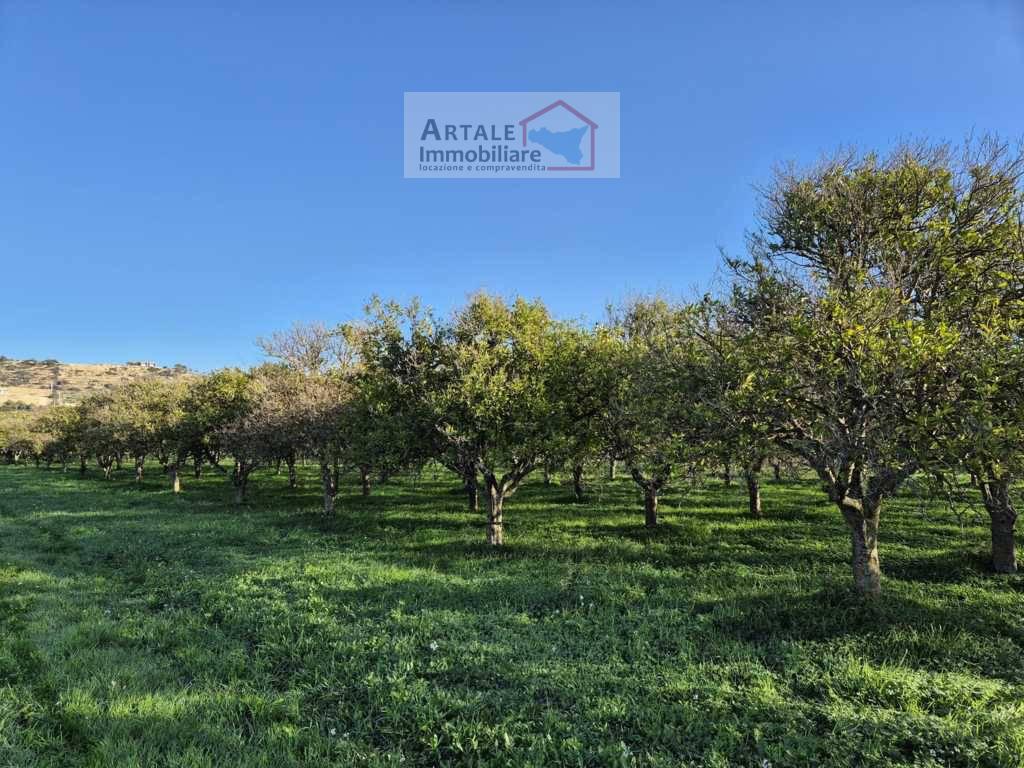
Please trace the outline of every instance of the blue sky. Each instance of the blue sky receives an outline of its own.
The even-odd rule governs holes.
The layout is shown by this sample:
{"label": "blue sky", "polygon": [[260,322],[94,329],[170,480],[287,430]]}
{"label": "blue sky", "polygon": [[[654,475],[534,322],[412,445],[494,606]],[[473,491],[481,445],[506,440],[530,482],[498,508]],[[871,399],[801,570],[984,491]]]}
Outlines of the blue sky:
{"label": "blue sky", "polygon": [[[606,302],[640,292],[684,293],[713,279],[720,246],[736,251],[753,219],[753,184],[765,180],[776,161],[809,160],[842,144],[884,148],[901,136],[960,140],[970,132],[1024,135],[1024,1],[1004,0],[895,2],[509,3],[396,3],[30,2],[0,1],[0,355],[81,361],[152,359],[204,369],[259,360],[253,338],[298,321],[356,319],[369,295],[422,299],[445,311],[476,289],[541,297],[560,315],[599,317]],[[402,175],[403,91],[621,91],[621,179],[580,182],[403,180]]]}

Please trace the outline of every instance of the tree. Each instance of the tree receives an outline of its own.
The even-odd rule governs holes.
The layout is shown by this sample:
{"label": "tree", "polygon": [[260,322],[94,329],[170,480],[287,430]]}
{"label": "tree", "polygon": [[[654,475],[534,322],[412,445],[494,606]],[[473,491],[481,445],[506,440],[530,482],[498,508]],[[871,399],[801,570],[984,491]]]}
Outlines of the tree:
{"label": "tree", "polygon": [[747,333],[728,303],[706,297],[694,309],[696,317],[696,332],[701,339],[708,366],[707,386],[703,389],[704,405],[708,412],[708,433],[702,438],[728,469],[733,458],[740,461],[748,494],[748,512],[754,519],[762,516],[760,474],[767,457],[773,450],[771,421],[765,417],[766,393],[753,386],[754,373],[759,364],[755,344],[748,343]]}
{"label": "tree", "polygon": [[1014,529],[1018,514],[1013,497],[1013,484],[1024,476],[1024,376],[1024,350],[1021,343],[1023,325],[1017,320],[1009,325],[993,325],[986,329],[984,338],[971,345],[969,377],[953,417],[955,428],[947,431],[943,446],[952,463],[943,477],[948,481],[957,477],[957,470],[965,470],[979,492],[990,521],[992,568],[999,573],[1017,573],[1017,562]]}
{"label": "tree", "polygon": [[43,440],[43,451],[49,465],[52,460],[60,463],[63,472],[67,472],[67,466],[70,458],[78,453],[77,434],[79,419],[79,410],[71,405],[52,405],[43,411],[38,420],[36,426]]}
{"label": "tree", "polygon": [[938,450],[932,454],[929,468],[948,482],[965,470],[980,494],[990,520],[993,569],[999,573],[1013,573],[1017,571],[1014,529],[1018,513],[1013,498],[1013,484],[1024,476],[1024,334],[1024,191],[1020,188],[1024,170],[1024,154],[1001,141],[989,139],[963,147],[951,170],[949,228],[955,233],[942,256],[949,266],[930,280],[922,280],[921,292],[942,297],[936,310],[960,335],[956,368],[960,385],[955,404],[939,429]]}
{"label": "tree", "polygon": [[570,470],[574,500],[581,501],[584,496],[583,477],[587,465],[608,461],[608,448],[602,432],[597,425],[597,420],[607,405],[608,394],[614,387],[615,368],[608,364],[607,346],[610,340],[606,329],[586,328],[573,324],[563,324],[555,330],[555,349],[551,369],[551,381],[552,421],[555,428],[545,455],[546,466],[554,468],[567,466]]}
{"label": "tree", "polygon": [[266,417],[261,410],[266,383],[253,375],[246,375],[244,385],[241,381],[235,382],[239,385],[232,403],[233,418],[217,429],[217,442],[233,459],[233,465],[229,478],[235,492],[235,504],[241,504],[246,500],[249,480],[252,472],[265,463],[275,450],[274,441],[275,421]]}
{"label": "tree", "polygon": [[814,469],[851,532],[854,585],[861,594],[876,595],[881,589],[878,537],[881,506],[911,474],[934,463],[939,439],[963,390],[961,346],[979,318],[968,287],[980,262],[976,254],[999,219],[988,205],[976,205],[988,181],[972,167],[957,168],[947,146],[903,145],[885,158],[846,152],[807,171],[782,170],[762,193],[761,228],[751,237],[749,258],[729,260],[737,279],[734,296],[738,320],[747,325],[756,366],[746,383],[772,395],[767,413],[780,446],[804,459]]}
{"label": "tree", "polygon": [[555,345],[555,324],[542,304],[518,299],[511,303],[485,294],[476,294],[444,324],[414,303],[406,308],[374,300],[368,308],[368,318],[361,330],[361,359],[369,371],[383,383],[396,424],[414,440],[429,448],[431,455],[461,476],[467,488],[471,509],[475,506],[478,476],[483,479],[487,502],[487,541],[497,547],[504,543],[504,505],[542,460],[555,433],[550,385]]}
{"label": "tree", "polygon": [[325,515],[333,515],[345,457],[344,411],[352,394],[352,384],[340,370],[326,373],[316,373],[301,377],[295,403],[294,419],[301,434],[303,449],[318,461],[323,492],[323,510]]}
{"label": "tree", "polygon": [[469,450],[475,470],[482,476],[487,496],[487,540],[493,547],[504,544],[504,504],[540,462],[553,435],[550,382],[554,348],[554,323],[542,303],[517,299],[512,303],[484,294],[477,294],[454,316],[445,333],[439,361],[444,368],[441,385],[429,391],[429,411],[434,414],[435,431],[441,443]]}
{"label": "tree", "polygon": [[649,527],[657,526],[659,495],[673,476],[683,470],[696,474],[709,458],[709,412],[706,405],[710,371],[705,350],[696,331],[696,314],[693,306],[672,304],[662,299],[638,299],[626,305],[613,315],[609,328],[601,334],[593,356],[605,367],[606,399],[598,421],[609,453],[622,459],[644,496],[645,523]]}
{"label": "tree", "polygon": [[18,463],[23,458],[27,457],[35,460],[37,464],[44,449],[44,438],[38,428],[38,416],[30,411],[8,411],[0,413],[0,454],[9,463]]}
{"label": "tree", "polygon": [[371,476],[375,471],[382,482],[399,470],[421,465],[425,457],[423,448],[409,441],[401,419],[389,409],[386,395],[373,375],[361,368],[354,371],[353,385],[341,414],[341,429],[345,437],[344,453],[347,461],[358,470],[362,495],[370,495]]}
{"label": "tree", "polygon": [[387,425],[391,444],[403,446],[397,453],[413,466],[432,458],[457,475],[463,484],[471,513],[478,511],[479,489],[475,447],[469,441],[442,427],[434,393],[451,384],[455,370],[444,360],[449,344],[447,327],[415,300],[403,307],[394,302],[385,302],[376,297],[366,306],[366,320],[345,326],[346,337],[358,356],[360,389],[367,393]]}
{"label": "tree", "polygon": [[948,178],[943,203],[947,211],[943,225],[944,237],[931,255],[939,267],[919,273],[914,298],[921,309],[955,329],[960,338],[954,370],[958,387],[954,402],[940,426],[937,444],[929,445],[928,470],[949,477],[965,469],[980,492],[990,519],[993,569],[1009,574],[1016,571],[1014,528],[1017,514],[1012,497],[1012,484],[1024,475],[1024,394],[1020,383],[1024,378],[1024,192],[1020,186],[1024,173],[1024,151],[992,137],[957,148],[941,147],[935,150],[947,167]]}
{"label": "tree", "polygon": [[178,380],[148,378],[133,381],[125,385],[115,393],[111,414],[121,443],[134,461],[137,484],[142,482],[146,457],[152,454],[164,454],[170,444],[174,443],[178,429],[183,417],[182,402],[186,392],[186,384]]}
{"label": "tree", "polygon": [[295,375],[288,377],[280,377],[277,397],[271,401],[280,413],[288,413],[302,450],[318,460],[323,491],[323,509],[325,515],[333,515],[347,446],[344,415],[354,395],[352,356],[342,329],[329,329],[320,324],[296,325],[288,331],[280,332],[259,342],[265,353],[278,360]]}
{"label": "tree", "polygon": [[342,366],[351,356],[346,337],[340,328],[332,329],[319,322],[305,324],[296,322],[289,330],[275,332],[269,337],[261,337],[257,339],[257,344],[266,354],[292,370],[305,374],[324,373]]}
{"label": "tree", "polygon": [[41,416],[40,425],[43,431],[49,437],[44,450],[62,463],[62,469],[66,472],[68,462],[73,457],[79,457],[80,473],[84,475],[86,467],[86,449],[84,443],[82,418],[83,410],[77,405],[54,405],[47,408]]}
{"label": "tree", "polygon": [[301,423],[295,418],[300,374],[284,364],[263,364],[252,373],[261,388],[257,402],[259,418],[267,423],[264,451],[266,460],[278,463],[284,461],[287,467],[289,489],[297,486],[296,462],[304,446],[304,436]]}
{"label": "tree", "polygon": [[158,459],[167,467],[171,475],[173,491],[178,494],[180,487],[180,469],[189,455],[199,460],[204,458],[220,471],[226,472],[219,462],[226,449],[224,441],[227,427],[242,418],[251,406],[252,376],[236,368],[224,368],[188,384],[181,403],[181,419],[167,422],[166,429],[159,441]]}
{"label": "tree", "polygon": [[78,403],[79,417],[79,438],[83,457],[87,455],[93,456],[103,472],[105,479],[110,479],[115,462],[125,449],[123,438],[116,416],[117,401],[112,393],[103,391],[89,394]]}

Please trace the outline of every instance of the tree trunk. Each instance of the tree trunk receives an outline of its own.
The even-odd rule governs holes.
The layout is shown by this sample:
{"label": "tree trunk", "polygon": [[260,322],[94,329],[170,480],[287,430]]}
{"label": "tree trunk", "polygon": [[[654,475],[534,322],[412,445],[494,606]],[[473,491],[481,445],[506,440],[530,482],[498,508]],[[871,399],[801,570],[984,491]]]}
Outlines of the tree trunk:
{"label": "tree trunk", "polygon": [[762,509],[759,474],[754,472],[747,471],[746,476],[746,482],[748,493],[748,499],[749,513],[751,517],[758,518],[762,518]]}
{"label": "tree trunk", "polygon": [[574,497],[576,501],[580,501],[583,499],[584,491],[582,483],[582,479],[584,468],[581,464],[577,464],[572,467],[573,489]]}
{"label": "tree trunk", "polygon": [[614,458],[610,458],[608,464],[608,468],[607,479],[610,481],[614,481],[616,478],[616,461]]}
{"label": "tree trunk", "polygon": [[464,485],[467,495],[469,511],[474,513],[479,511],[479,491],[477,477],[475,469],[465,471],[464,480]]}
{"label": "tree trunk", "polygon": [[650,485],[644,488],[644,500],[645,522],[646,527],[653,528],[658,525],[658,490]]}
{"label": "tree trunk", "polygon": [[870,597],[879,595],[881,591],[881,572],[878,551],[878,541],[880,501],[866,498],[861,501],[862,509],[840,503],[840,508],[851,531],[853,576],[856,590],[863,595]]}
{"label": "tree trunk", "polygon": [[67,473],[68,467],[68,462],[66,457],[62,457],[61,462],[62,469],[62,473]]}
{"label": "tree trunk", "polygon": [[749,463],[745,468],[745,478],[748,492],[749,512],[752,517],[757,518],[762,518],[762,508],[760,488],[760,473],[763,463],[763,459],[757,459]]}
{"label": "tree trunk", "polygon": [[728,486],[732,484],[732,467],[731,460],[727,459],[724,463],[723,470],[723,478],[724,484]]}
{"label": "tree trunk", "polygon": [[545,466],[542,471],[543,473],[543,482],[545,486],[550,486],[552,481],[551,474],[549,468]]}
{"label": "tree trunk", "polygon": [[781,466],[780,462],[772,462],[773,477],[776,482],[781,482]]}
{"label": "tree trunk", "polygon": [[201,459],[197,457],[193,462],[193,474],[195,479],[200,479],[202,474],[202,463]]}
{"label": "tree trunk", "polygon": [[296,488],[297,484],[296,462],[294,456],[290,456],[286,459],[288,475],[288,487],[292,489]]}
{"label": "tree trunk", "polygon": [[135,456],[135,471],[136,481],[138,485],[141,485],[143,481],[144,471],[144,457],[140,456]]}
{"label": "tree trunk", "polygon": [[361,465],[360,470],[361,493],[365,497],[370,495],[371,491],[370,477],[369,468]]}
{"label": "tree trunk", "polygon": [[630,464],[629,468],[630,474],[636,484],[642,489],[644,497],[645,525],[649,528],[657,527],[658,522],[658,494],[661,487],[666,481],[664,477],[654,477],[650,479],[645,478],[640,469]]}
{"label": "tree trunk", "polygon": [[330,464],[326,461],[321,460],[320,465],[323,490],[323,511],[326,516],[332,516],[335,511],[335,498],[337,490],[334,477]]}
{"label": "tree trunk", "polygon": [[1017,515],[1012,503],[1009,492],[1009,481],[1005,479],[985,482],[980,485],[985,506],[990,518],[990,523],[992,550],[992,564],[995,572],[1009,574],[1017,572],[1014,530]]}
{"label": "tree trunk", "polygon": [[503,531],[503,495],[493,478],[488,478],[488,526],[487,535],[489,544],[493,546],[502,546],[504,542]]}
{"label": "tree trunk", "polygon": [[79,472],[80,476],[84,476],[86,473],[86,461],[85,457],[80,457]]}
{"label": "tree trunk", "polygon": [[172,486],[172,490],[174,494],[179,494],[181,489],[180,482],[180,477],[177,463],[170,467]]}
{"label": "tree trunk", "polygon": [[237,470],[238,473],[234,479],[233,477],[235,489],[235,504],[240,505],[244,503],[246,499],[248,477],[248,473],[241,470]]}

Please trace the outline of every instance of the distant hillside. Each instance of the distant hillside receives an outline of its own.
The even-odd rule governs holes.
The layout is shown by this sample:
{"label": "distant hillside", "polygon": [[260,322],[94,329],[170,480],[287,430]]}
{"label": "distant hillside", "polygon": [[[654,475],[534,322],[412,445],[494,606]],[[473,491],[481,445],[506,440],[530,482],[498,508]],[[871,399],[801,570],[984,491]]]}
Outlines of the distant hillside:
{"label": "distant hillside", "polygon": [[88,393],[100,390],[111,389],[135,379],[155,377],[171,378],[190,375],[186,366],[162,367],[146,362],[130,362],[122,364],[94,364],[64,363],[54,360],[15,360],[0,356],[0,407],[25,406],[42,407],[56,403],[75,403]]}

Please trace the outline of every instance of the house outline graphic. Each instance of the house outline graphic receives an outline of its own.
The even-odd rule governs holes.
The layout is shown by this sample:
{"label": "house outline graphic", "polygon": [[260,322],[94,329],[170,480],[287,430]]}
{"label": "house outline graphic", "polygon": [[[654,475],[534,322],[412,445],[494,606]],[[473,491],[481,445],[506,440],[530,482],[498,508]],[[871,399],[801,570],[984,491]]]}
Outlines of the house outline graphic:
{"label": "house outline graphic", "polygon": [[527,147],[527,125],[535,119],[559,107],[563,108],[582,121],[590,127],[590,162],[588,166],[548,166],[546,170],[551,171],[593,171],[595,167],[596,132],[597,124],[563,100],[559,99],[535,113],[519,121],[522,128],[522,146]]}

